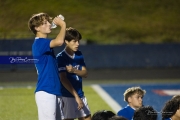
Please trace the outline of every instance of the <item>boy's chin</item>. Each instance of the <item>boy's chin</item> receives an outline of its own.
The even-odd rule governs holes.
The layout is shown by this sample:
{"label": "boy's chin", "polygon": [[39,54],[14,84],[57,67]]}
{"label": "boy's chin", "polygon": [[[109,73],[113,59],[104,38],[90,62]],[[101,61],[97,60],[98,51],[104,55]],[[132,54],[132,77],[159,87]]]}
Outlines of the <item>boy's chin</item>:
{"label": "boy's chin", "polygon": [[50,28],[47,32],[47,33],[51,33],[52,30]]}
{"label": "boy's chin", "polygon": [[74,52],[78,51],[78,49],[73,49]]}

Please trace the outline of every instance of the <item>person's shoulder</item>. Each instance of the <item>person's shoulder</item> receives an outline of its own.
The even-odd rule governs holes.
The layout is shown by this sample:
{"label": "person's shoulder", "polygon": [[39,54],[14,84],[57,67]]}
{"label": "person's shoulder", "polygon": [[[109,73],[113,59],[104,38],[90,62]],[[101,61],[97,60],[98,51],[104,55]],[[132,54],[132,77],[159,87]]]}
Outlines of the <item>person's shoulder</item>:
{"label": "person's shoulder", "polygon": [[134,110],[129,106],[127,106],[123,108],[117,113],[118,116],[122,116],[129,119],[130,120],[131,120],[134,113]]}
{"label": "person's shoulder", "polygon": [[56,55],[57,58],[62,57],[65,55],[66,55],[64,50],[60,52]]}
{"label": "person's shoulder", "polygon": [[120,115],[127,111],[127,107],[125,107],[123,108],[118,111],[118,115]]}
{"label": "person's shoulder", "polygon": [[133,109],[128,105],[123,108],[124,110],[131,109]]}
{"label": "person's shoulder", "polygon": [[51,39],[47,38],[35,38],[35,40],[40,41],[38,42],[43,41],[51,41]]}
{"label": "person's shoulder", "polygon": [[64,55],[65,53],[64,49],[63,51],[59,52],[56,56],[56,57],[60,57]]}
{"label": "person's shoulder", "polygon": [[163,120],[171,120],[171,118],[166,118]]}
{"label": "person's shoulder", "polygon": [[50,42],[51,40],[47,38],[35,38],[34,43],[35,44],[41,45],[41,44],[46,42]]}
{"label": "person's shoulder", "polygon": [[80,55],[82,55],[82,52],[79,50],[78,50],[74,53],[79,56]]}
{"label": "person's shoulder", "polygon": [[118,111],[120,112],[117,113],[121,114],[119,113],[125,113],[132,109],[130,106],[127,106],[125,107]]}

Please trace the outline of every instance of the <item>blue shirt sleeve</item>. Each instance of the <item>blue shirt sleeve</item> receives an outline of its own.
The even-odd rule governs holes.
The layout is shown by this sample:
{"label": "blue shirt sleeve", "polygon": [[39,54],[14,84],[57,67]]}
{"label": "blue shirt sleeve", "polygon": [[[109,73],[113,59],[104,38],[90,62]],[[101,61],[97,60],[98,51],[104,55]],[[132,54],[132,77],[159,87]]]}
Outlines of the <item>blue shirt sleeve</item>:
{"label": "blue shirt sleeve", "polygon": [[83,55],[82,54],[82,58],[80,62],[81,62],[81,65],[86,67],[86,66]]}
{"label": "blue shirt sleeve", "polygon": [[42,44],[39,46],[40,53],[42,53],[42,54],[47,52],[50,51],[51,47],[50,49],[50,42],[52,41],[48,40],[42,40],[44,41],[40,43]]}
{"label": "blue shirt sleeve", "polygon": [[117,114],[118,116],[122,116],[128,119],[129,120],[131,120],[133,117],[135,109],[134,111],[130,106],[126,106],[126,107],[120,110]]}
{"label": "blue shirt sleeve", "polygon": [[50,45],[51,40],[47,39],[44,39],[40,38],[35,42],[37,43],[36,46],[36,51],[40,54],[38,55],[42,55],[49,52],[51,50]]}
{"label": "blue shirt sleeve", "polygon": [[77,54],[79,57],[80,64],[81,66],[85,66],[86,68],[86,66],[83,55],[80,50],[79,52],[78,50]]}
{"label": "blue shirt sleeve", "polygon": [[61,72],[65,72],[66,70],[66,62],[65,58],[61,55],[57,57],[58,68],[59,74]]}
{"label": "blue shirt sleeve", "polygon": [[125,110],[121,110],[116,114],[119,116],[123,116],[127,118],[128,118],[128,115],[126,111]]}

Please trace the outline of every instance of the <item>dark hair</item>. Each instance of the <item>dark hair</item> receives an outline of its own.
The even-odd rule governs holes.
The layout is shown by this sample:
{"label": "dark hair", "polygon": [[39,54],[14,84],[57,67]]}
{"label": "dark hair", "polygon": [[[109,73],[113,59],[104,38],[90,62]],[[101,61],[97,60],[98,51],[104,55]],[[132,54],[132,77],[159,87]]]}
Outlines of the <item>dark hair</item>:
{"label": "dark hair", "polygon": [[172,98],[172,99],[176,99],[180,101],[180,95],[174,95]]}
{"label": "dark hair", "polygon": [[162,110],[162,119],[169,118],[173,116],[176,112],[179,108],[180,110],[180,103],[179,99],[172,99],[168,101],[167,101],[164,106]]}
{"label": "dark hair", "polygon": [[36,35],[37,31],[36,32],[35,27],[38,27],[43,24],[43,21],[46,20],[49,22],[52,22],[52,18],[46,13],[40,13],[36,14],[32,15],[33,16],[29,19],[28,24],[29,29]]}
{"label": "dark hair", "polygon": [[70,27],[66,29],[65,39],[64,37],[64,39],[68,41],[75,40],[81,40],[82,36],[81,35],[75,28]]}
{"label": "dark hair", "polygon": [[92,117],[92,120],[107,120],[115,115],[115,113],[111,111],[101,110],[96,112],[95,112]]}
{"label": "dark hair", "polygon": [[135,111],[133,118],[133,120],[157,120],[157,113],[153,108],[152,106],[143,106],[141,107]]}
{"label": "dark hair", "polygon": [[109,118],[109,120],[129,120],[125,118],[126,117],[114,115],[113,117]]}

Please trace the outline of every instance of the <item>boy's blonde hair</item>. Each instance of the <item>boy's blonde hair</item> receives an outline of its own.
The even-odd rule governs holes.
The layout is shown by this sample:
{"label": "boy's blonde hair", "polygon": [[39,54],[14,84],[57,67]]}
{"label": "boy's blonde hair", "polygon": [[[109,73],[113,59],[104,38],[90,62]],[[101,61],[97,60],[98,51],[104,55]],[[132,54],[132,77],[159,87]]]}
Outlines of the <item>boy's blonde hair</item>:
{"label": "boy's blonde hair", "polygon": [[132,87],[130,88],[129,88],[125,91],[123,95],[124,95],[124,101],[128,102],[128,98],[136,93],[141,95],[144,96],[146,92],[147,91],[143,90],[139,87]]}
{"label": "boy's blonde hair", "polygon": [[52,21],[52,17],[51,17],[46,13],[40,13],[36,14],[32,15],[33,16],[29,19],[28,23],[28,27],[36,36],[37,31],[36,31],[35,27],[38,27],[43,24],[44,20],[46,20],[51,23]]}

